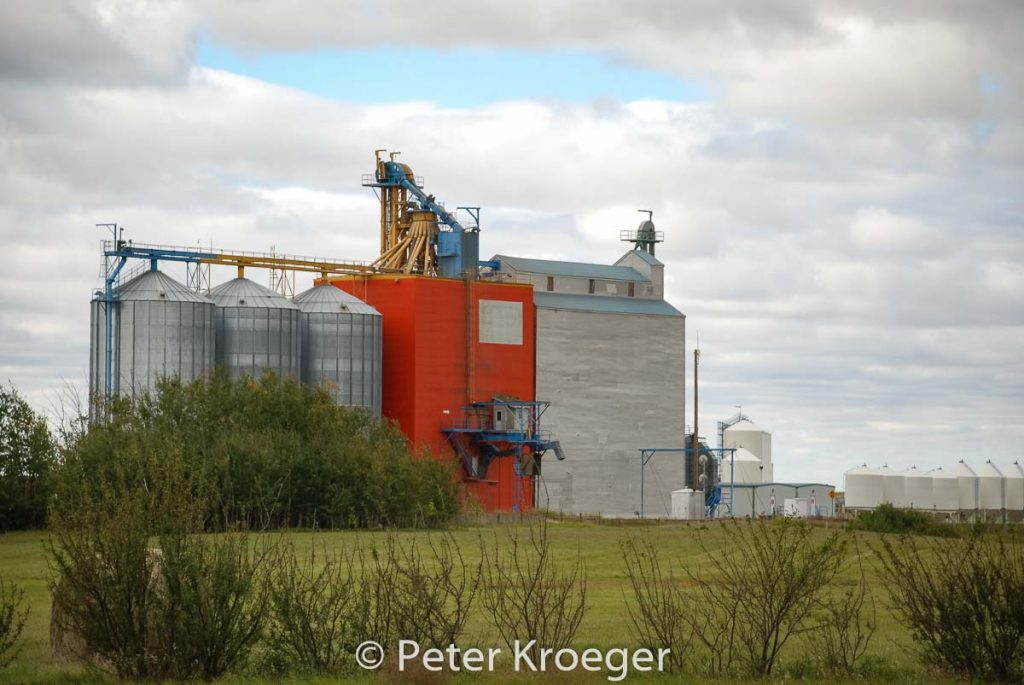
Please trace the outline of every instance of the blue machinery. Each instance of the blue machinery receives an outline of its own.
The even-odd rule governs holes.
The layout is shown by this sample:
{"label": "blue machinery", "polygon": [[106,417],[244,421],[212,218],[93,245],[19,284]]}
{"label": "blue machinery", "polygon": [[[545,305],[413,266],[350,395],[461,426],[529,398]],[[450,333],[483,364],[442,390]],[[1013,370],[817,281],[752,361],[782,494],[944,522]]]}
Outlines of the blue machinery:
{"label": "blue machinery", "polygon": [[[736,448],[713,448],[701,445],[699,452],[700,460],[704,468],[704,473],[698,474],[696,478],[684,468],[685,476],[684,481],[696,490],[702,490],[705,494],[705,513],[707,517],[713,518],[719,515],[730,515],[732,511],[732,504],[735,485],[731,479],[727,485],[716,481],[709,490],[706,485],[708,480],[718,480],[710,477],[714,472],[710,467],[716,460],[719,466],[728,458],[730,466],[730,475],[732,480],[734,474],[733,467]],[[687,467],[694,463],[692,457],[694,449],[690,447],[682,448],[639,448],[640,456],[640,493],[639,518],[645,518],[645,476],[646,466],[655,455],[663,453],[684,455],[684,462]]]}
{"label": "blue machinery", "polygon": [[379,189],[381,254],[374,265],[402,272],[451,277],[476,277],[479,261],[479,207],[461,207],[474,222],[470,225],[464,225],[431,195],[422,189],[422,180],[416,177],[408,165],[394,161],[399,152],[390,152],[388,159],[381,159],[386,150],[375,150],[376,172],[362,176],[362,186]]}
{"label": "blue machinery", "polygon": [[485,479],[492,460],[501,457],[514,456],[516,487],[513,511],[519,511],[522,492],[521,477],[540,474],[540,457],[551,450],[560,461],[565,458],[560,442],[541,430],[541,417],[551,403],[546,401],[525,401],[496,398],[489,402],[478,402],[463,408],[462,423],[441,429],[461,457],[466,473],[475,480]]}

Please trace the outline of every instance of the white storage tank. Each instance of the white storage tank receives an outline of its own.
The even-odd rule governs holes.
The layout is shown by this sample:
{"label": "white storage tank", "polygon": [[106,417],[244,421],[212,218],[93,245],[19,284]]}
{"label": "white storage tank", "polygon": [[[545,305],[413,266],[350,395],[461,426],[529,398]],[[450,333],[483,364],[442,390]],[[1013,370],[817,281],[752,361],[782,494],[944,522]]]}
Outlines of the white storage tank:
{"label": "white storage tank", "polygon": [[704,492],[690,489],[680,489],[672,492],[671,497],[671,506],[672,518],[684,520],[698,520],[704,518]]}
{"label": "white storage tank", "polygon": [[951,471],[945,471],[940,467],[928,472],[932,482],[933,502],[933,509],[939,511],[958,511],[960,507],[959,477]]}
{"label": "white storage tank", "polygon": [[904,483],[904,500],[906,508],[917,509],[934,509],[932,479],[930,475],[920,471],[914,466],[902,472]]}
{"label": "white storage tank", "polygon": [[978,509],[979,505],[979,486],[977,472],[962,460],[952,468],[952,473],[958,478],[959,505],[959,509],[965,511],[972,511]]}
{"label": "white storage tank", "polygon": [[1005,469],[1006,506],[1007,510],[1014,511],[1024,511],[1024,470],[1018,462],[1015,462]]}
{"label": "white storage tank", "polygon": [[721,484],[726,485],[733,483],[757,483],[762,482],[762,463],[755,455],[745,448],[737,448],[731,459],[727,453],[723,458]]}
{"label": "white storage tank", "polygon": [[267,368],[282,377],[300,377],[301,334],[300,310],[294,303],[270,289],[240,277],[213,288],[209,295],[216,305],[216,361],[228,370],[232,378],[247,376],[258,378]]}
{"label": "white storage tank", "polygon": [[905,489],[904,476],[900,473],[896,472],[886,465],[877,471],[882,478],[883,484],[883,501],[888,503],[895,507],[902,508],[906,507]]}
{"label": "white storage tank", "polygon": [[[154,268],[145,272],[117,288],[114,293],[116,300],[112,325],[112,355],[111,392],[115,395],[139,395],[153,391],[159,378],[175,376],[186,382],[202,376],[214,366],[214,303]],[[90,392],[93,399],[101,398],[105,390],[106,304],[99,295],[91,302]]]}
{"label": "white storage tank", "polygon": [[851,469],[844,474],[845,506],[849,509],[871,509],[882,503],[884,497],[882,476],[865,464]]}
{"label": "white storage tank", "polygon": [[771,434],[756,425],[748,419],[744,418],[725,429],[723,436],[723,448],[745,448],[761,461],[761,482],[774,482],[771,452]]}
{"label": "white storage tank", "polygon": [[984,510],[1002,510],[1005,505],[1004,495],[1005,491],[1005,476],[991,461],[987,461],[977,469],[978,483],[978,508]]}
{"label": "white storage tank", "polygon": [[311,288],[295,297],[295,302],[301,310],[302,336],[302,381],[311,385],[328,384],[337,402],[344,405],[365,407],[379,416],[381,412],[382,364],[382,316],[375,308],[334,286],[325,284]]}

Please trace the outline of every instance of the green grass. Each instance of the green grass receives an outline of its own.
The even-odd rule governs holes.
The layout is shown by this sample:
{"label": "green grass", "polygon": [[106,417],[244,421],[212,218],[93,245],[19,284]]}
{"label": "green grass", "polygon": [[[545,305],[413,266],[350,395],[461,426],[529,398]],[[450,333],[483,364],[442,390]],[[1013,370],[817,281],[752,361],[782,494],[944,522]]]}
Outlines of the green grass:
{"label": "green grass", "polygon": [[[675,577],[685,578],[684,566],[693,569],[707,568],[709,562],[696,543],[696,535],[704,535],[712,548],[723,541],[716,524],[707,525],[678,523],[639,525],[635,522],[600,524],[574,521],[551,521],[550,537],[556,558],[573,559],[578,552],[585,562],[588,582],[588,611],[578,637],[578,645],[604,648],[632,646],[624,593],[627,585],[618,544],[628,536],[648,535],[673,565]],[[0,683],[110,683],[115,679],[79,666],[54,664],[49,660],[49,574],[45,550],[46,533],[28,532],[0,535],[0,576],[21,586],[31,610],[22,640],[23,650],[12,665],[0,672]],[[889,610],[885,591],[869,546],[879,539],[874,533],[860,533],[860,551],[865,557],[871,587],[878,607],[879,628],[868,651],[873,663],[882,665],[857,682],[935,682],[933,677],[913,658],[908,636]],[[292,532],[284,534],[301,550],[323,545],[330,549],[368,544],[383,533],[347,532]],[[459,527],[452,531],[467,561],[479,560],[480,540],[503,540],[515,526],[500,525]],[[778,680],[805,679],[813,682],[822,676],[808,672],[797,641],[784,653]],[[489,626],[480,613],[474,615],[466,632],[472,644],[502,646],[495,630]],[[514,682],[607,682],[603,676],[574,675],[555,677],[539,675],[517,677]],[[410,674],[371,674],[348,682],[405,682]],[[700,682],[698,677],[630,677],[626,682]],[[336,680],[297,677],[282,682],[310,684],[340,682]],[[847,566],[837,583],[853,584],[856,572]],[[469,675],[455,678],[415,678],[423,682],[469,681]],[[220,683],[259,683],[272,681],[234,677]],[[815,528],[814,537],[822,539],[835,529]],[[422,532],[401,532],[402,537],[421,538],[429,534]],[[510,673],[489,679],[493,682],[510,681]],[[924,544],[942,544],[939,539]]]}

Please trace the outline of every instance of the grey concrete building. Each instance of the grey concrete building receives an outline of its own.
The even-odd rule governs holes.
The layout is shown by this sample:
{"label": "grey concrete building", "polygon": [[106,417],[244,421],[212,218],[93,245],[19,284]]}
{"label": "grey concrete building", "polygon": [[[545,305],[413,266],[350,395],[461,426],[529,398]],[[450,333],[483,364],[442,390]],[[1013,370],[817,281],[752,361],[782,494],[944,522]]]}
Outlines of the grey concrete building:
{"label": "grey concrete building", "polygon": [[[540,260],[498,255],[492,258],[502,266],[492,277],[534,284],[537,311],[537,398],[552,402],[543,419],[543,427],[560,440],[566,456],[564,462],[546,456],[538,489],[538,506],[568,513],[600,514],[611,517],[632,517],[640,508],[640,448],[680,446],[685,432],[685,316],[664,300],[664,266],[651,253],[633,249],[612,265]],[[657,455],[645,469],[645,514],[652,517],[670,516],[672,491],[683,487],[683,459],[681,455]]]}

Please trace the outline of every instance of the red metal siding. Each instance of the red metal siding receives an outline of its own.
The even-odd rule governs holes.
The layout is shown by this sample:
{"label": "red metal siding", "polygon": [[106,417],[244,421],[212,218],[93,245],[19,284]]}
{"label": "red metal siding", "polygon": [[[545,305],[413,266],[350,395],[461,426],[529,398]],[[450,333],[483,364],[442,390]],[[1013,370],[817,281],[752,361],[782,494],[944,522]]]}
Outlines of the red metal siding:
{"label": "red metal siding", "polygon": [[[468,403],[489,401],[500,394],[526,400],[535,400],[535,318],[532,286],[412,276],[375,276],[332,279],[331,283],[376,307],[383,315],[383,368],[382,415],[396,420],[416,450],[427,448],[438,458],[457,459],[441,429],[458,421]],[[522,303],[523,337],[520,345],[479,343],[478,321],[479,303],[481,299]],[[512,458],[501,458],[491,463],[486,481],[467,481],[470,490],[486,511],[511,510],[517,498]],[[521,478],[520,502],[524,508],[532,507],[532,478]]]}

